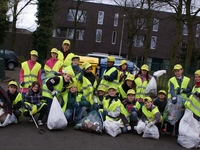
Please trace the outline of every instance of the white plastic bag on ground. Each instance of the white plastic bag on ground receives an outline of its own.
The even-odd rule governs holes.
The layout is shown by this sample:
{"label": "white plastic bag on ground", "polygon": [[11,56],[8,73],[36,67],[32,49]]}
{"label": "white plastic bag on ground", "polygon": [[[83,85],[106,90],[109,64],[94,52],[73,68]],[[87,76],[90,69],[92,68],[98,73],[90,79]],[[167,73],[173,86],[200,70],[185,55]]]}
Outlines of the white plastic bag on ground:
{"label": "white plastic bag on ground", "polygon": [[154,77],[152,77],[147,85],[145,92],[148,96],[149,95],[156,96],[157,94],[157,85],[156,81]]}
{"label": "white plastic bag on ground", "polygon": [[106,133],[107,133],[113,137],[115,137],[123,131],[121,131],[121,127],[124,127],[122,126],[124,125],[120,124],[121,120],[121,118],[119,121],[105,120],[103,123],[104,128]]}
{"label": "white plastic bag on ground", "polygon": [[159,77],[166,73],[166,70],[159,70],[155,72],[154,71],[153,76]]}
{"label": "white plastic bag on ground", "polygon": [[61,129],[65,129],[68,123],[66,118],[63,112],[62,111],[61,107],[56,97],[54,96],[52,104],[50,110],[47,122],[47,127],[51,130]]}
{"label": "white plastic bag on ground", "polygon": [[142,137],[146,138],[159,139],[159,132],[157,126],[153,125],[150,127],[145,126],[147,127],[145,127],[144,132]]}
{"label": "white plastic bag on ground", "polygon": [[[7,114],[7,115],[4,122],[2,124],[0,121],[0,127],[4,127],[10,124],[14,123],[18,123],[17,119],[13,113],[11,114],[13,115]],[[1,116],[4,115],[3,109],[0,109],[0,112]]]}
{"label": "white plastic bag on ground", "polygon": [[184,115],[181,120],[179,126],[179,133],[177,141],[180,145],[186,148],[197,148],[200,143],[200,122],[197,121],[193,116],[193,112],[188,109],[186,109]]}
{"label": "white plastic bag on ground", "polygon": [[144,122],[141,120],[139,120],[137,126],[134,127],[134,129],[138,132],[136,133],[141,134],[144,130],[146,125],[145,122]]}

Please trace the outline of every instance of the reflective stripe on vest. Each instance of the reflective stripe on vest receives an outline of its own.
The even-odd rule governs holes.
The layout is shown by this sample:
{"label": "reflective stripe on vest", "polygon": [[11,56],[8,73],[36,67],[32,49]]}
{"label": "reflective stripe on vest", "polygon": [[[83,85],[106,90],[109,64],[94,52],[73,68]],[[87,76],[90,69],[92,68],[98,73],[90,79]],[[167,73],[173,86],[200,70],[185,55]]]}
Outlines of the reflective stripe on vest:
{"label": "reflective stripe on vest", "polygon": [[[179,85],[177,81],[176,77],[173,77],[169,80],[168,85],[169,89],[168,87],[168,98],[171,98],[170,87],[170,81],[174,86],[175,93],[177,96],[177,88],[179,88],[179,87],[185,89],[186,89],[190,81],[190,79],[189,78],[184,76],[181,84],[181,87]],[[185,98],[187,98],[187,95],[184,93],[179,94]]]}
{"label": "reflective stripe on vest", "polygon": [[155,116],[155,114],[159,112],[158,108],[156,105],[155,108],[151,111],[150,111],[144,106],[142,106],[142,111],[144,115],[145,115],[148,120],[148,122],[152,122],[154,120]]}
{"label": "reflective stripe on vest", "polygon": [[127,96],[127,95],[123,89],[121,84],[118,89],[119,91],[119,93],[124,100]]}
{"label": "reflective stripe on vest", "polygon": [[148,83],[146,79],[142,84],[142,79],[139,77],[138,76],[135,80],[136,86],[136,96],[134,97],[139,98],[145,99],[143,98],[146,96],[145,93],[146,88]]}
{"label": "reflective stripe on vest", "polygon": [[45,64],[44,69],[46,72],[46,78],[52,77],[55,76],[54,73],[59,71],[62,66],[62,62],[58,60],[51,69],[48,65]]}
{"label": "reflective stripe on vest", "polygon": [[19,88],[29,88],[27,87],[31,86],[32,82],[39,80],[37,79],[39,71],[41,68],[41,63],[40,65],[37,61],[35,64],[32,69],[31,71],[28,65],[28,62],[27,61],[22,63],[22,68],[24,71],[24,83],[25,83],[24,87],[19,86],[21,87]]}
{"label": "reflective stripe on vest", "polygon": [[121,107],[121,101],[118,99],[116,102],[114,99],[110,105],[109,104],[110,99],[108,99],[104,98],[102,102],[104,110],[105,109],[106,109],[111,112],[116,111],[114,110],[118,107]]}

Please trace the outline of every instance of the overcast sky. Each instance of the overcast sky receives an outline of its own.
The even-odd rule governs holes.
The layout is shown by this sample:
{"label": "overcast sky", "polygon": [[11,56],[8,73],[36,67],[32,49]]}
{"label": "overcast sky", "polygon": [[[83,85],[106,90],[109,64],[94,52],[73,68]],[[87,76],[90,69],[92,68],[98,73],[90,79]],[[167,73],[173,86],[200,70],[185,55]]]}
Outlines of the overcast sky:
{"label": "overcast sky", "polygon": [[[35,14],[37,10],[37,6],[35,5],[30,5],[26,7],[22,12],[18,18],[17,27],[18,28],[23,28],[27,29],[31,31],[34,31],[37,27],[37,25],[35,21],[36,19]],[[115,4],[114,0],[89,0],[92,2],[108,4],[113,4],[113,5]],[[199,6],[198,3],[200,3],[200,0],[193,0],[193,6],[196,6],[198,8],[197,6]],[[24,2],[19,2],[21,3],[19,7],[22,7],[24,4]],[[138,0],[134,0],[132,1],[136,1]],[[122,0],[119,1],[122,2]]]}

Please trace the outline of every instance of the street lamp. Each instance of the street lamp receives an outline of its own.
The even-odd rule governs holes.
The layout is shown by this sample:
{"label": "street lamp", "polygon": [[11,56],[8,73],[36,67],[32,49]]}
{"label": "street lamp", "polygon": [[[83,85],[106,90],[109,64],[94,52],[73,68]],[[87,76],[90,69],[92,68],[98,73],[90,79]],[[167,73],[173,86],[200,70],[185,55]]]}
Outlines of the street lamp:
{"label": "street lamp", "polygon": [[126,15],[123,15],[123,20],[122,27],[121,36],[120,45],[119,52],[119,56],[121,56],[122,46],[123,36],[124,26],[124,22]]}

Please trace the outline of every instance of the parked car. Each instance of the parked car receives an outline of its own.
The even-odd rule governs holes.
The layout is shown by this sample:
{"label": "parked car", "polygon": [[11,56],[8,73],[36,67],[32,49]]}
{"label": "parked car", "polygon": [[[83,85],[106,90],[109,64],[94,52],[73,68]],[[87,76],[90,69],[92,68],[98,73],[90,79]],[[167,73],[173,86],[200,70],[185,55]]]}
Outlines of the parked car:
{"label": "parked car", "polygon": [[[17,55],[12,51],[8,50],[5,50],[5,68],[7,68],[9,70],[14,70],[18,65],[19,64]],[[0,58],[2,61],[3,55],[3,50],[0,50]]]}

